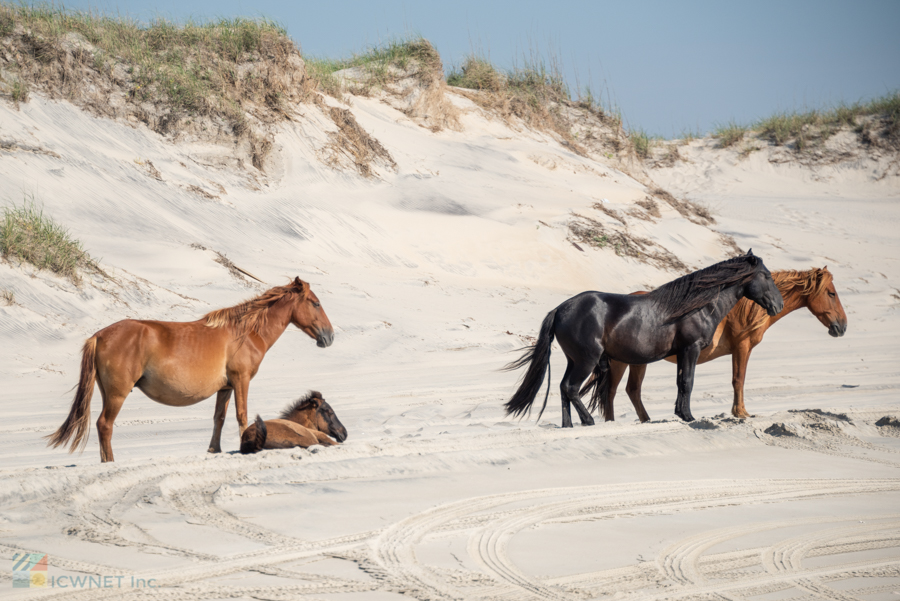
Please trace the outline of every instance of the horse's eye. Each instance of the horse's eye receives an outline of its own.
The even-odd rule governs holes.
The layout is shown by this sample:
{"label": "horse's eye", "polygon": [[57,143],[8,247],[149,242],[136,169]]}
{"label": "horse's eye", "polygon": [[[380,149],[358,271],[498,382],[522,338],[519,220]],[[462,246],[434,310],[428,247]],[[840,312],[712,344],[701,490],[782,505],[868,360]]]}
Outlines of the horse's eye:
{"label": "horse's eye", "polygon": [[313,305],[315,308],[319,308],[321,306],[319,302],[315,302],[314,300]]}
{"label": "horse's eye", "polygon": [[835,292],[828,291],[828,295],[833,298],[837,296],[836,295]]}

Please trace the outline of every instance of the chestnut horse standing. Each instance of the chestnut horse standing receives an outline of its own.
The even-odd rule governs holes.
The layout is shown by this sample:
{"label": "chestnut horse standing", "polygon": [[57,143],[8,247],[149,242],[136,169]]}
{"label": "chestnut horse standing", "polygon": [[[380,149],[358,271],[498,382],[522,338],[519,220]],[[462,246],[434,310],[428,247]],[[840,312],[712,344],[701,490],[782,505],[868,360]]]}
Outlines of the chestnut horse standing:
{"label": "chestnut horse standing", "polygon": [[255,453],[264,449],[307,448],[314,445],[332,446],[347,440],[347,431],[331,407],[322,397],[319,391],[310,391],[306,396],[299,399],[286,408],[277,419],[263,421],[258,414],[254,424],[250,425],[242,434],[240,452],[244,454]]}
{"label": "chestnut horse standing", "polygon": [[[779,320],[795,310],[805,307],[825,326],[832,337],[843,336],[847,328],[847,317],[833,283],[833,275],[826,268],[815,268],[805,271],[772,271],[773,280],[784,298],[784,309],[775,316],[769,316],[756,304],[742,298],[718,326],[711,344],[702,350],[697,363],[703,363],[727,355],[732,355],[733,376],[732,381],[734,396],[732,413],[735,417],[744,418],[750,417],[744,402],[744,384],[749,358],[754,347],[761,343],[765,332]],[[614,420],[613,403],[617,388],[626,369],[630,367],[626,390],[641,421],[646,422],[650,419],[641,401],[641,386],[646,370],[646,365],[630,365],[616,361],[610,361],[610,388],[606,406],[601,407],[601,412],[607,421]],[[593,384],[591,379],[580,392],[584,395]],[[675,362],[675,357],[668,357],[666,361]]]}
{"label": "chestnut horse standing", "polygon": [[249,385],[266,353],[291,323],[317,341],[317,346],[324,348],[332,344],[334,333],[329,320],[308,283],[296,278],[286,286],[274,287],[257,297],[230,308],[216,310],[193,322],[172,322],[137,320],[122,320],[99,331],[84,343],[80,379],[69,415],[57,431],[46,438],[54,448],[70,442],[70,452],[86,444],[90,425],[90,404],[95,382],[99,386],[103,401],[103,410],[97,422],[102,462],[114,461],[111,439],[114,422],[126,397],[135,386],[156,402],[172,406],[190,406],[217,394],[213,433],[208,452],[220,453],[220,437],[230,397],[234,390],[237,418],[241,433],[247,428],[247,401]]}

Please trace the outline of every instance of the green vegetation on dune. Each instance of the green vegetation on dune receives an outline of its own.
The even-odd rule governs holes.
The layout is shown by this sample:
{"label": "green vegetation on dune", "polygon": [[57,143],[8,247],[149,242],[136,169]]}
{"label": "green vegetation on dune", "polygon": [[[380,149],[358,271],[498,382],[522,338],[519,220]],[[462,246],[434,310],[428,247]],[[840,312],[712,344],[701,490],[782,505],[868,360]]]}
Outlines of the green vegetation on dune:
{"label": "green vegetation on dune", "polygon": [[408,38],[397,38],[349,57],[340,59],[304,56],[308,73],[324,93],[338,97],[343,90],[343,84],[334,77],[334,72],[359,67],[365,72],[366,77],[354,83],[353,92],[369,93],[374,88],[379,88],[394,81],[414,68],[415,74],[425,81],[441,76],[442,64],[438,52],[429,41],[419,36],[413,36]]}
{"label": "green vegetation on dune", "polygon": [[156,19],[146,24],[118,16],[112,17],[90,12],[72,10],[49,4],[0,4],[0,37],[12,36],[20,82],[25,77],[61,96],[73,96],[86,75],[107,76],[128,90],[128,101],[134,104],[145,102],[160,103],[177,112],[223,117],[241,130],[244,119],[241,103],[247,100],[275,107],[285,85],[276,85],[268,70],[253,69],[254,62],[285,64],[296,49],[283,27],[264,19],[223,19],[202,23],[175,24],[164,19]]}
{"label": "green vegetation on dune", "polygon": [[[0,221],[0,254],[5,259],[11,259],[28,263],[41,270],[49,270],[76,283],[80,281],[82,270],[100,271],[99,266],[84,250],[80,242],[71,237],[68,230],[43,213],[43,210],[36,207],[32,199],[27,198],[22,205],[3,209],[2,221]],[[14,296],[5,297],[8,304],[14,303]]]}
{"label": "green vegetation on dune", "polygon": [[781,112],[762,119],[749,126],[737,124],[733,121],[716,127],[711,136],[718,139],[722,147],[730,147],[743,140],[746,135],[752,133],[776,146],[792,146],[798,152],[818,147],[843,128],[853,129],[862,136],[863,142],[870,143],[880,139],[892,146],[900,146],[900,92],[895,92],[870,101],[851,104],[840,104],[834,108],[801,112]]}

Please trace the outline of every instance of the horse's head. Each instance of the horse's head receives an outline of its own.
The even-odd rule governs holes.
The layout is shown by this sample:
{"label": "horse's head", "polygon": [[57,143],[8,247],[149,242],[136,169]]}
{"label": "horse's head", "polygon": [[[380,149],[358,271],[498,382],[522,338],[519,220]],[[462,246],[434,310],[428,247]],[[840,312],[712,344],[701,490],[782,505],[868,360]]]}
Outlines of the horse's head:
{"label": "horse's head", "polygon": [[771,274],[763,263],[762,259],[752,254],[752,248],[744,258],[755,268],[752,276],[745,286],[744,294],[747,298],[761,306],[769,316],[775,316],[783,310],[784,304],[782,295],[774,282]]}
{"label": "horse's head", "polygon": [[334,334],[333,328],[316,295],[312,292],[308,283],[296,277],[291,284],[295,292],[292,310],[291,323],[317,341],[317,346],[323,348],[330,346],[333,342]]}
{"label": "horse's head", "polygon": [[332,408],[322,397],[321,393],[317,391],[311,391],[305,396],[300,398],[282,412],[280,418],[292,421],[311,430],[318,430],[334,438],[339,442],[343,442],[347,437],[346,429],[336,416]]}
{"label": "horse's head", "polygon": [[315,414],[314,424],[316,429],[329,435],[339,442],[344,442],[347,438],[348,434],[346,429],[337,417],[330,405],[324,399],[316,398],[312,400],[318,403],[318,407]]}
{"label": "horse's head", "polygon": [[808,297],[807,304],[809,309],[828,330],[829,334],[833,337],[841,337],[847,330],[847,317],[833,283],[833,275],[825,268],[815,270],[816,285],[813,293]]}

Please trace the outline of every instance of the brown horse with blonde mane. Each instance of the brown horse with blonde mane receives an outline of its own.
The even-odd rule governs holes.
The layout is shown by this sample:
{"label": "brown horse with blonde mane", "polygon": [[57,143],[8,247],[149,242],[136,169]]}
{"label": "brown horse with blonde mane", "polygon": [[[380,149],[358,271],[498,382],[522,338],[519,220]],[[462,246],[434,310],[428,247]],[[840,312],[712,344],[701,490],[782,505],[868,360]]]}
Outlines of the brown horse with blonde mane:
{"label": "brown horse with blonde mane", "polygon": [[70,443],[70,452],[86,444],[90,426],[90,404],[95,382],[99,387],[103,401],[103,408],[97,424],[102,462],[114,461],[111,443],[113,425],[127,395],[136,387],[153,400],[169,406],[190,406],[217,394],[213,433],[208,452],[220,453],[220,436],[231,395],[234,390],[237,419],[242,433],[247,427],[247,400],[250,380],[255,376],[266,353],[291,323],[316,341],[318,347],[325,348],[332,344],[334,333],[329,320],[308,283],[296,278],[287,285],[275,287],[257,297],[232,307],[213,311],[194,322],[170,322],[129,319],[117,322],[97,332],[85,342],[82,353],[81,374],[69,415],[57,431],[48,437],[48,445],[55,447]]}
{"label": "brown horse with blonde mane", "polygon": [[[732,413],[735,417],[744,418],[750,417],[744,403],[744,385],[749,358],[753,348],[762,342],[765,332],[782,318],[792,312],[805,307],[825,326],[832,337],[843,336],[847,328],[847,319],[833,282],[833,276],[826,267],[821,269],[815,268],[805,271],[786,270],[772,272],[772,277],[784,300],[784,309],[775,316],[769,316],[762,308],[746,299],[741,299],[718,325],[711,343],[701,351],[698,364],[731,354],[733,370],[732,384],[734,392]],[[650,420],[641,400],[641,387],[646,371],[646,365],[630,365],[616,361],[610,361],[610,388],[606,404],[601,407],[601,412],[607,422],[614,420],[613,405],[616,390],[627,368],[630,368],[626,391],[642,423]],[[595,385],[592,377],[579,392],[583,395]],[[675,357],[668,357],[666,361],[675,362]],[[646,294],[646,292],[636,292],[632,294]]]}
{"label": "brown horse with blonde mane", "polygon": [[287,407],[277,419],[263,421],[260,416],[242,433],[240,451],[244,454],[255,453],[264,449],[307,448],[314,445],[333,446],[347,439],[347,431],[330,406],[318,391],[312,391]]}

